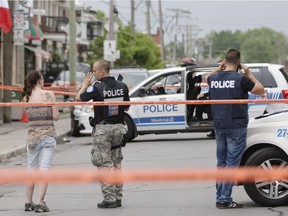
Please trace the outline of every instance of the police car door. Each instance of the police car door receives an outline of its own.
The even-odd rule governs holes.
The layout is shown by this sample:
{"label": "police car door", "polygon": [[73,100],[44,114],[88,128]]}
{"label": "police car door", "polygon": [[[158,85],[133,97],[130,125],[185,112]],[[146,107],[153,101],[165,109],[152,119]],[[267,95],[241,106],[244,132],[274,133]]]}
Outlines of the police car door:
{"label": "police car door", "polygon": [[[167,104],[142,104],[137,106],[138,117],[138,121],[136,124],[138,131],[153,131],[174,130],[185,129],[185,105],[171,102]],[[170,72],[166,74],[162,74],[156,77],[148,83],[143,86],[142,91],[143,94],[139,97],[139,101],[145,102],[146,101],[182,101],[185,99],[184,97],[182,79],[182,75],[181,70],[177,72]]]}

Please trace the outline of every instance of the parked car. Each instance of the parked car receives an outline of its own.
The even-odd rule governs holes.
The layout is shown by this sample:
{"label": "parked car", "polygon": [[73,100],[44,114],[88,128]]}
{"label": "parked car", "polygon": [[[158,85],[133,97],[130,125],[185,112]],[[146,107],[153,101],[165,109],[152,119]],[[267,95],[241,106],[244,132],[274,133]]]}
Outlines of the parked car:
{"label": "parked car", "polygon": [[[162,134],[188,132],[207,132],[213,129],[213,122],[208,112],[203,112],[203,119],[191,118],[191,105],[179,104],[143,104],[139,105],[132,105],[125,115],[125,123],[128,128],[128,140],[132,140],[139,135],[152,134]],[[193,79],[196,77],[203,77],[215,69],[216,65],[208,66],[203,66],[195,65],[194,66],[167,68],[163,69],[152,76],[146,79],[130,90],[130,95],[131,101],[139,101],[143,102],[148,101],[180,101],[191,100],[189,90],[189,79]],[[288,88],[288,84],[282,72],[282,65],[268,64],[247,64],[251,71],[264,86],[266,90],[269,99],[279,99],[287,97]],[[90,116],[93,116],[92,107],[89,107],[77,112],[74,119],[78,121],[77,126],[80,134],[90,134],[92,130],[88,120]],[[287,108],[287,104],[249,104],[249,116],[252,118],[272,110],[275,111]],[[208,89],[207,83],[198,80],[197,84],[203,94],[207,93]],[[254,99],[258,97],[249,93],[249,99]],[[192,109],[192,117],[194,117],[195,110]]]}
{"label": "parked car", "polygon": [[[287,169],[288,165],[288,147],[287,143],[288,135],[288,128],[287,124],[288,114],[288,110],[263,115],[250,120],[248,125],[247,146],[241,160],[241,166],[255,166],[260,170],[270,171],[271,170]],[[270,178],[264,178],[258,179],[252,182],[244,182],[244,187],[246,192],[253,201],[259,205],[264,206],[278,206],[287,205],[288,201],[288,179],[278,178],[268,179]],[[283,172],[287,172],[287,170],[283,170]]]}
{"label": "parked car", "polygon": [[[132,89],[136,85],[147,78],[148,78],[149,75],[147,69],[139,67],[126,67],[122,68],[115,68],[110,70],[110,75],[115,77],[115,79],[121,80],[127,85],[129,89]],[[78,136],[82,134],[89,134],[92,132],[85,132],[85,128],[83,128],[82,124],[79,123],[79,121],[78,117],[82,115],[82,113],[92,113],[92,106],[73,106],[70,111],[71,115],[71,134],[74,136]]]}

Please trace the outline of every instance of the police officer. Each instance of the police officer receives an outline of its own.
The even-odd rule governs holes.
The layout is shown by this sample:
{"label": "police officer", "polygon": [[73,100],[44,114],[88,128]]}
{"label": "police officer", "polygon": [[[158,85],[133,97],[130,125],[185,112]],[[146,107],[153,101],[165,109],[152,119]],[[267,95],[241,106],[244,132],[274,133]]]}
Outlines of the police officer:
{"label": "police officer", "polygon": [[[91,162],[96,166],[102,170],[109,170],[113,171],[121,169],[121,162],[123,158],[121,148],[123,144],[122,141],[127,131],[124,125],[124,111],[129,110],[129,105],[110,105],[108,106],[94,106],[94,118],[90,123],[92,122],[93,129],[92,133],[93,139],[92,143],[93,147],[91,153]],[[115,78],[109,75],[110,65],[106,60],[101,60],[93,64],[93,72],[89,72],[86,76],[84,80],[81,88],[77,94],[76,99],[78,101],[90,101],[88,100],[109,102],[110,101],[129,101],[129,90],[125,83],[115,80]],[[114,185],[107,182],[101,181],[100,183],[104,199],[102,202],[97,204],[98,208],[114,208],[122,206],[122,190],[123,184]],[[94,75],[98,82],[93,83],[93,79]]]}
{"label": "police officer", "polygon": [[[234,167],[239,166],[241,158],[246,146],[248,115],[248,104],[212,104],[211,106],[216,138],[217,150],[217,168]],[[240,63],[240,52],[234,49],[229,49],[223,62],[222,61],[216,71],[209,76],[208,79],[210,99],[215,100],[244,99],[248,99],[248,92],[258,95],[264,95],[265,93],[263,85],[253,76],[248,67]],[[233,182],[216,182],[216,207],[221,209],[232,208],[242,208],[243,206],[233,201],[231,196],[232,192]],[[237,72],[240,67],[244,70],[243,74]]]}

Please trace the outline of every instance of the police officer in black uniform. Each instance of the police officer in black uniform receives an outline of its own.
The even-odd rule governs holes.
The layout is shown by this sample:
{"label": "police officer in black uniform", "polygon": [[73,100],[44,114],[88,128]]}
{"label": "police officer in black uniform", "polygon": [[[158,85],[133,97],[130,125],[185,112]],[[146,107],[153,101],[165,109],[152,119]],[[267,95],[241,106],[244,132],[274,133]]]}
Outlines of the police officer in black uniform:
{"label": "police officer in black uniform", "polygon": [[[92,164],[103,170],[119,171],[121,168],[121,162],[123,158],[122,151],[121,151],[127,130],[124,124],[124,112],[129,109],[129,105],[110,105],[106,106],[94,106],[94,118],[90,120],[91,126],[93,126],[93,130],[92,134],[93,138],[92,142],[93,146],[91,153],[91,160]],[[100,60],[93,65],[93,71],[87,74],[84,80],[81,88],[77,94],[76,99],[78,101],[87,101],[91,100],[96,101],[112,102],[119,101],[129,101],[129,90],[125,83],[117,80],[109,75],[110,63],[104,60]],[[98,208],[114,208],[122,206],[122,192],[123,184],[112,184],[108,182],[101,181],[100,183],[104,199],[101,203],[98,203]],[[97,82],[93,83],[93,77],[96,76]]]}

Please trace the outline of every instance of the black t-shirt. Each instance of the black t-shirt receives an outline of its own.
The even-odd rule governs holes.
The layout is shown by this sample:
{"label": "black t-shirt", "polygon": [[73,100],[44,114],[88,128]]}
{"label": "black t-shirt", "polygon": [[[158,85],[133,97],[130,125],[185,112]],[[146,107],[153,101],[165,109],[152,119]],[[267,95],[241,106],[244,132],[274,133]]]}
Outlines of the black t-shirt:
{"label": "black t-shirt", "polygon": [[247,90],[247,92],[252,90],[254,88],[255,84],[252,80],[245,76],[243,76],[243,78],[241,80],[241,84],[240,84],[243,91],[246,92]]}

